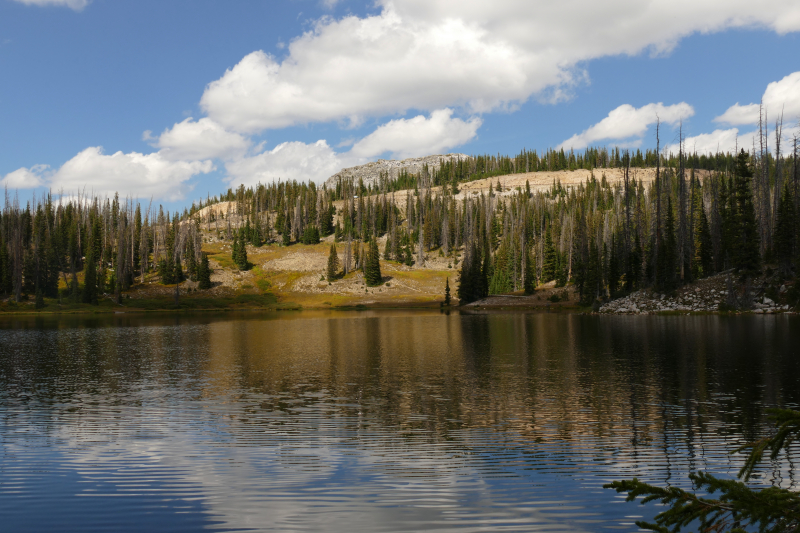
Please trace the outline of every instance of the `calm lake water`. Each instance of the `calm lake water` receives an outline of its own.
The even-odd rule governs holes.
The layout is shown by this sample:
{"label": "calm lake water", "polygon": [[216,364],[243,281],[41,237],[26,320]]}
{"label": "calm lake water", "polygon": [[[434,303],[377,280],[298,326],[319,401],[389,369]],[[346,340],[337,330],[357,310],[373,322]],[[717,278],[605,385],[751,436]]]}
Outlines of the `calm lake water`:
{"label": "calm lake water", "polygon": [[[767,432],[766,407],[800,405],[800,319],[787,316],[715,317],[621,317],[542,314],[441,314],[437,312],[300,313],[37,319],[0,319],[0,528],[4,531],[194,531],[199,529],[277,531],[636,531],[635,519],[653,517],[658,508],[635,504],[600,486],[611,480],[632,477],[689,488],[685,474],[698,469],[735,477],[742,458],[728,454],[736,445]],[[797,488],[798,469],[766,464],[753,483]]]}

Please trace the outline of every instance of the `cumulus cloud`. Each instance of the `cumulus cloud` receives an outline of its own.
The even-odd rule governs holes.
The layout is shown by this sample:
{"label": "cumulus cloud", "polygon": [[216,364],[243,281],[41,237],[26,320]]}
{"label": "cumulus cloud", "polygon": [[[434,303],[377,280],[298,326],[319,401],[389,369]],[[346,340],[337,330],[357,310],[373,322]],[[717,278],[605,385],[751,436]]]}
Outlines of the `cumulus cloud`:
{"label": "cumulus cloud", "polygon": [[45,6],[61,6],[70,8],[76,11],[80,11],[86,7],[89,3],[89,0],[13,0],[26,5]]}
{"label": "cumulus cloud", "polygon": [[393,120],[379,127],[375,131],[356,143],[351,150],[351,156],[358,158],[369,158],[391,151],[392,157],[400,159],[442,152],[452,147],[461,145],[473,139],[482,123],[481,119],[474,117],[467,121],[452,117],[453,111],[450,109],[436,110],[427,118],[421,115],[408,119]]}
{"label": "cumulus cloud", "polygon": [[738,128],[730,129],[717,129],[710,133],[702,134],[696,136],[688,137],[684,140],[686,152],[696,152],[701,154],[705,153],[730,152],[736,152],[736,146],[748,148],[748,146],[743,146],[742,142],[752,136],[750,135],[740,136]]}
{"label": "cumulus cloud", "polygon": [[0,180],[0,187],[11,189],[30,189],[39,187],[45,184],[45,176],[49,169],[48,165],[35,165],[29,169],[27,168],[21,168],[8,174]]}
{"label": "cumulus cloud", "polygon": [[637,108],[628,104],[624,104],[611,111],[606,118],[579,134],[574,135],[560,144],[558,148],[566,148],[581,149],[595,142],[607,140],[624,140],[634,138],[639,141],[650,126],[659,120],[663,123],[674,125],[685,119],[694,115],[694,109],[688,103],[683,102],[665,107],[662,103],[653,103]]}
{"label": "cumulus cloud", "polygon": [[408,119],[397,119],[380,126],[373,132],[357,142],[347,142],[354,145],[349,151],[337,153],[323,140],[308,144],[300,142],[285,142],[270,150],[255,155],[238,158],[225,162],[229,182],[248,186],[280,179],[287,180],[309,180],[320,183],[343,168],[365,163],[375,157],[388,152],[395,158],[405,158],[442,152],[471,140],[482,123],[476,116],[467,121],[454,117],[451,109],[436,110],[427,118],[421,115]]}
{"label": "cumulus cloud", "polygon": [[253,156],[240,158],[227,163],[228,180],[231,184],[250,186],[260,183],[269,183],[277,179],[321,182],[337,172],[343,166],[347,166],[347,158],[342,158],[333,151],[324,139],[315,143],[287,142],[278,145],[273,150],[269,150]]}
{"label": "cumulus cloud", "polygon": [[[163,158],[174,161],[183,160],[193,161],[219,158],[228,159],[244,155],[250,147],[250,141],[240,134],[229,132],[210,119],[205,117],[195,122],[191,117],[166,130],[159,136],[155,145],[159,148]],[[149,132],[145,132],[145,139],[149,139]]]}
{"label": "cumulus cloud", "polygon": [[95,194],[112,194],[117,191],[122,196],[130,196],[136,198],[147,198],[151,197],[170,200],[180,200],[192,189],[187,180],[196,175],[210,172],[215,169],[211,161],[171,161],[165,158],[159,153],[148,154],[119,152],[109,155],[104,154],[101,147],[91,147],[82,151],[58,169],[47,182],[51,189],[62,190],[68,194],[80,191],[91,192]]}
{"label": "cumulus cloud", "polygon": [[[782,79],[768,84],[761,100],[769,118],[776,119],[782,111],[785,117],[796,119],[800,114],[800,71],[788,75]],[[753,103],[741,106],[738,102],[713,120],[717,122],[733,125],[750,125],[758,123],[760,115],[760,105]]]}
{"label": "cumulus cloud", "polygon": [[[681,38],[696,32],[711,32],[740,27],[765,27],[782,34],[800,29],[800,4],[793,0],[766,0],[756,3],[746,0],[699,2],[687,0],[618,1],[612,10],[607,3],[568,0],[564,3],[509,0],[380,0],[381,13],[366,17],[322,18],[313,29],[291,42],[282,61],[263,52],[253,52],[207,87],[200,104],[212,119],[235,132],[253,132],[299,124],[385,115],[414,109],[431,110],[457,106],[474,113],[511,108],[534,95],[560,95],[583,74],[575,69],[581,62],[609,55],[639,53],[648,49],[656,53],[670,50]],[[675,13],[690,13],[689,18]]]}

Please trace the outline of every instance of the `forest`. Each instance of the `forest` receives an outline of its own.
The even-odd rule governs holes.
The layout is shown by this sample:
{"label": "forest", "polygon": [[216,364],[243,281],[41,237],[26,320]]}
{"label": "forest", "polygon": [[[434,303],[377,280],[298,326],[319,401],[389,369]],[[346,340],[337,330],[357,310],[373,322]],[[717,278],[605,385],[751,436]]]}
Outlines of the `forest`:
{"label": "forest", "polygon": [[[743,309],[749,305],[752,280],[764,272],[792,281],[800,260],[798,202],[797,138],[785,154],[778,127],[772,147],[767,133],[759,133],[760,143],[747,150],[706,156],[686,152],[682,138],[675,152],[662,151],[659,141],[653,151],[590,148],[581,153],[548,150],[541,155],[527,150],[515,156],[474,156],[389,180],[387,175],[372,185],[340,178],[332,189],[309,182],[278,182],[234,189],[175,213],[131,199],[45,195],[23,204],[7,190],[0,218],[0,295],[12,303],[34,298],[38,308],[54,300],[94,304],[104,295],[118,301],[127,289],[156,273],[162,284],[174,284],[189,278],[200,282],[200,289],[210,287],[208,257],[203,252],[204,234],[233,242],[233,259],[239,269],[248,269],[247,246],[313,244],[332,234],[341,246],[335,264],[344,274],[364,267],[373,242],[380,240],[382,260],[422,265],[430,252],[452,258],[460,273],[456,291],[461,305],[489,295],[523,291],[530,294],[538,284],[555,280],[557,286],[574,285],[586,307],[647,287],[665,294],[693,280],[726,271],[734,272],[738,299],[732,305]],[[533,192],[527,187],[504,192],[499,182],[485,195],[459,195],[460,185],[476,179],[543,170],[579,169],[591,169],[591,178],[577,187],[564,187],[556,180],[548,191]],[[604,169],[621,168],[625,179],[612,185],[606,180]],[[636,180],[635,168],[655,168],[655,181]],[[226,211],[205,209],[228,201]]]}

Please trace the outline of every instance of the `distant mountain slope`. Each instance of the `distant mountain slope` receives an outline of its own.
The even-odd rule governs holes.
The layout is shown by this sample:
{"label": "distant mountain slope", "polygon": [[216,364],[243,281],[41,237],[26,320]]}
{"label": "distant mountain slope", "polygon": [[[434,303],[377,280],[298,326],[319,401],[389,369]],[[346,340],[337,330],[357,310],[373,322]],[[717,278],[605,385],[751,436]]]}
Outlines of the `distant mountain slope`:
{"label": "distant mountain slope", "polygon": [[439,165],[442,160],[459,160],[469,158],[464,154],[451,154],[442,155],[432,155],[423,157],[400,160],[381,160],[363,165],[343,169],[326,180],[325,185],[330,189],[335,187],[339,178],[354,178],[357,184],[359,179],[363,179],[364,185],[376,184],[381,173],[388,172],[390,178],[395,179],[403,169],[412,174],[419,174],[426,163],[431,168]]}

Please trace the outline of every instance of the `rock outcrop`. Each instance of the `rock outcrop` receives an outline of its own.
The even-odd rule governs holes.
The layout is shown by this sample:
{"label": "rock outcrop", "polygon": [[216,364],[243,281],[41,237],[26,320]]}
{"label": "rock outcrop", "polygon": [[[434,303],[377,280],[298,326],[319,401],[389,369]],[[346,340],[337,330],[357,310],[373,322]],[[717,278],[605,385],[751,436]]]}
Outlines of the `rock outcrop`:
{"label": "rock outcrop", "polygon": [[441,161],[458,160],[466,159],[470,156],[463,154],[450,154],[443,155],[432,155],[423,157],[400,160],[381,160],[363,165],[343,169],[329,178],[325,183],[328,189],[335,188],[339,178],[353,178],[357,184],[359,179],[363,180],[365,186],[377,184],[381,173],[388,173],[390,179],[395,179],[403,169],[411,174],[419,174],[426,163],[430,169],[439,166]]}

